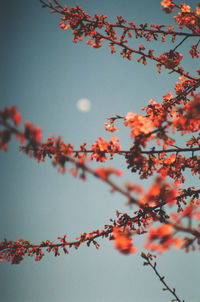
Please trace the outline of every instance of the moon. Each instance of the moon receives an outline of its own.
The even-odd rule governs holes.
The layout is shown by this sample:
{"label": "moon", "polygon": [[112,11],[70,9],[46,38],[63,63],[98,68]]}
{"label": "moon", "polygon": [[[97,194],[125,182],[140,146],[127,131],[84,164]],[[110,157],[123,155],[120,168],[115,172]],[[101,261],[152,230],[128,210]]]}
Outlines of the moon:
{"label": "moon", "polygon": [[79,111],[83,112],[87,112],[91,110],[91,103],[89,99],[86,98],[82,98],[78,100],[76,106]]}

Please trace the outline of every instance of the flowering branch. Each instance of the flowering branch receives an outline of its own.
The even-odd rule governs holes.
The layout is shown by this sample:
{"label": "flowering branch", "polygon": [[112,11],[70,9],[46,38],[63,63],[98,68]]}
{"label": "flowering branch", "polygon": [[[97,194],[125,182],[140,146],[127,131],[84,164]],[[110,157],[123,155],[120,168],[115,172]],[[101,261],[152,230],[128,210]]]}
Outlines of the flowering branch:
{"label": "flowering branch", "polygon": [[[174,27],[170,25],[168,30],[163,30],[164,25],[156,25],[152,24],[151,27],[157,29],[148,29],[146,24],[142,24],[138,28],[132,21],[125,25],[128,22],[121,17],[117,17],[117,22],[114,24],[107,22],[105,15],[96,15],[92,17],[82,10],[78,5],[74,8],[67,9],[67,6],[63,7],[58,1],[52,1],[56,4],[54,6],[50,0],[48,4],[44,0],[40,0],[42,6],[50,8],[52,13],[57,13],[62,15],[60,26],[63,30],[71,28],[74,36],[73,42],[81,41],[83,36],[88,36],[91,38],[86,42],[94,48],[101,48],[103,39],[110,42],[111,53],[116,53],[115,46],[118,46],[122,48],[121,55],[125,58],[131,60],[133,53],[140,56],[137,62],[141,62],[145,65],[147,64],[146,59],[150,59],[156,62],[159,72],[161,71],[161,66],[171,70],[192,80],[198,80],[187,72],[184,72],[183,68],[177,67],[182,59],[183,56],[179,53],[175,51],[187,38],[196,37],[200,37],[200,32],[198,27],[199,23],[199,18],[196,14],[189,11],[187,13],[187,24],[185,21],[184,25],[193,32],[191,33],[186,33],[173,31]],[[132,48],[127,45],[128,39],[133,37],[131,31],[135,31],[135,38],[143,38],[147,41],[151,41],[151,39],[157,40],[158,34],[162,34],[162,42],[164,42],[166,35],[173,35],[172,41],[175,41],[176,36],[185,36],[184,38],[174,49],[167,52],[158,57],[153,55],[154,50],[150,49],[146,54],[144,45],[140,45],[138,50]],[[190,54],[191,52],[192,57],[198,57],[199,55],[197,48],[197,45],[193,45]],[[115,29],[116,27],[123,30],[119,40],[118,38]],[[181,29],[183,26],[179,17],[175,18]],[[184,6],[175,6],[182,11],[183,15],[186,9]],[[103,30],[104,27],[105,35],[98,30]]]}

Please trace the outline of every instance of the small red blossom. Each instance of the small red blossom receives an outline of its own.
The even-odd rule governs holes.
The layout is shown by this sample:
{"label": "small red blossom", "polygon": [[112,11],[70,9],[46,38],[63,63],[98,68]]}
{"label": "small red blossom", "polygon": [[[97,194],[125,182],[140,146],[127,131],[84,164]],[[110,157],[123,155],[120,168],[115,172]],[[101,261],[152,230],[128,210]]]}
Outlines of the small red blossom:
{"label": "small red blossom", "polygon": [[31,122],[26,121],[24,125],[25,129],[25,135],[27,139],[32,139],[34,143],[38,143],[42,140],[41,129],[41,128],[33,126],[35,125],[30,123]]}
{"label": "small red blossom", "polygon": [[98,168],[93,171],[99,176],[99,177],[103,179],[107,179],[110,175],[114,174],[119,177],[121,177],[123,175],[123,171],[118,170],[111,167],[106,167],[108,168],[101,167],[103,168]]}
{"label": "small red blossom", "polygon": [[194,214],[193,210],[195,209],[195,205],[193,204],[191,204],[187,206],[186,207],[182,212],[182,216],[184,217],[188,216],[186,217],[192,217]]}
{"label": "small red blossom", "polygon": [[68,29],[69,27],[70,29],[70,25],[68,24],[63,23],[65,22],[60,22],[60,28],[64,30]]}
{"label": "small red blossom", "polygon": [[174,2],[171,0],[164,0],[162,1],[161,2],[162,7],[163,5],[163,9],[166,13],[170,13],[174,10],[175,6]]}
{"label": "small red blossom", "polygon": [[199,58],[199,50],[197,49],[197,45],[192,45],[190,51],[189,51],[193,59],[194,58]]}
{"label": "small red blossom", "polygon": [[189,13],[191,11],[191,7],[188,5],[181,3],[180,6],[181,11],[185,13]]}
{"label": "small red blossom", "polygon": [[15,123],[16,126],[18,127],[22,120],[21,116],[19,112],[16,112],[14,115],[13,119]]}
{"label": "small red blossom", "polygon": [[196,7],[196,13],[199,17],[200,15],[200,7],[198,7],[200,6]]}
{"label": "small red blossom", "polygon": [[111,125],[107,123],[103,124],[105,125],[105,129],[106,131],[113,132],[118,131],[118,129],[112,125]]}
{"label": "small red blossom", "polygon": [[128,191],[132,191],[136,193],[137,194],[142,194],[143,192],[143,188],[141,186],[133,184],[127,181],[124,186],[125,186],[125,187]]}
{"label": "small red blossom", "polygon": [[154,126],[152,121],[146,117],[145,117],[141,115],[130,112],[129,111],[125,117],[125,121],[124,124],[125,126],[129,126],[132,130],[130,134],[133,137],[137,136],[141,134],[148,134],[153,130]]}
{"label": "small red blossom", "polygon": [[118,141],[119,143],[119,138],[115,136],[111,136],[110,140],[113,144],[114,146]]}
{"label": "small red blossom", "polygon": [[169,100],[173,99],[173,96],[171,92],[170,92],[165,95],[163,95],[163,100],[165,101],[169,101]]}
{"label": "small red blossom", "polygon": [[124,228],[114,227],[113,229],[114,245],[117,250],[121,253],[126,255],[137,252],[137,250],[133,245],[133,240],[132,240],[130,231],[126,228]]}

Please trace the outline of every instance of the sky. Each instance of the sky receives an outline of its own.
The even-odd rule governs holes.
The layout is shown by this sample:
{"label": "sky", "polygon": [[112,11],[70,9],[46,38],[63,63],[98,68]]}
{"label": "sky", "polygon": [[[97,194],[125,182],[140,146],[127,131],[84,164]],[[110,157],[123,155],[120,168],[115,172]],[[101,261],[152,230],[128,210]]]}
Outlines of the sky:
{"label": "sky", "polygon": [[[169,75],[165,70],[159,75],[155,66],[150,62],[146,67],[136,62],[136,57],[130,62],[122,58],[118,52],[112,55],[106,45],[100,49],[93,49],[84,42],[73,44],[71,30],[62,31],[59,27],[59,16],[49,13],[48,9],[42,9],[39,0],[11,0],[1,1],[0,20],[1,42],[0,71],[0,108],[16,105],[23,118],[42,128],[44,141],[51,135],[61,136],[66,143],[70,143],[76,147],[85,142],[89,146],[99,137],[109,140],[110,136],[104,129],[105,118],[119,114],[123,116],[128,112],[142,113],[141,109],[152,98],[159,102],[163,95],[173,90],[174,84],[179,78],[174,74]],[[110,195],[110,188],[89,175],[85,183],[68,173],[64,175],[58,173],[49,160],[39,164],[34,160],[19,152],[18,142],[11,141],[8,153],[0,152],[0,239],[16,240],[20,238],[36,243],[46,240],[56,241],[58,236],[67,234],[69,241],[77,237],[82,233],[103,228],[115,214],[116,209],[125,212],[129,210],[123,197],[116,193]],[[41,262],[37,263],[31,258],[26,256],[19,266],[4,262],[0,264],[0,284],[1,300],[8,302],[119,302],[123,301],[152,302],[169,301],[173,298],[167,293],[162,291],[162,286],[149,268],[143,266],[140,252],[125,257],[114,248],[112,242],[105,240],[99,240],[100,250],[83,245],[77,250],[71,249],[69,255],[54,256],[50,254],[45,256]],[[167,15],[161,10],[160,1],[136,0],[72,0],[67,2],[69,8],[77,3],[89,14],[105,14],[111,22],[119,15],[136,23],[174,24],[172,15]],[[200,273],[197,267],[199,256],[198,252],[171,251],[158,256],[158,266],[161,274],[165,275],[171,286],[175,287],[181,299],[192,302],[200,302],[199,283]],[[147,187],[152,180],[141,181],[137,175],[126,171],[126,164],[124,159],[117,156],[108,164],[125,171],[124,177],[115,181],[122,184],[127,180]],[[131,144],[128,129],[118,122],[119,130],[117,134],[124,149],[129,148]],[[196,69],[197,60],[191,62],[186,44],[180,51],[185,54],[184,66],[188,69]],[[91,109],[85,112],[77,110],[77,102],[81,99],[88,99],[91,103]],[[144,238],[133,239],[141,252],[143,249]],[[166,52],[166,45],[152,43],[151,47]],[[190,179],[188,175],[188,185],[198,185],[198,180]],[[99,167],[100,163],[91,163],[91,167]],[[146,44],[141,40],[132,45]],[[194,6],[195,0],[186,2]]]}

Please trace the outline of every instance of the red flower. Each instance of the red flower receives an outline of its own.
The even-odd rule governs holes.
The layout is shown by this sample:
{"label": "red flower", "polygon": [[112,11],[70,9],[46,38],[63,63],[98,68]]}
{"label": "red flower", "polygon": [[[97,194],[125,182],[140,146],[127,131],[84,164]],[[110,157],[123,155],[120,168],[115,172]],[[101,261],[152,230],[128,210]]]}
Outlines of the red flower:
{"label": "red flower", "polygon": [[13,118],[14,122],[15,122],[16,126],[20,126],[19,125],[22,119],[20,113],[18,112],[16,112]]}
{"label": "red flower", "polygon": [[115,248],[118,249],[118,250],[120,253],[128,255],[129,254],[134,253],[138,250],[134,247],[133,246],[133,240],[132,240],[130,231],[127,229],[122,230],[124,229],[118,227],[114,227],[113,229],[114,243]]}
{"label": "red flower", "polygon": [[161,2],[162,7],[163,5],[163,9],[166,13],[170,13],[174,10],[175,6],[175,5],[172,0],[164,0],[162,1]]}
{"label": "red flower", "polygon": [[159,61],[163,64],[164,64],[167,69],[173,69],[179,65],[181,60],[182,60],[183,56],[178,52],[172,51],[171,51],[163,53],[160,57],[156,58],[160,60]]}

